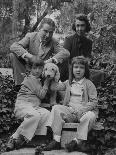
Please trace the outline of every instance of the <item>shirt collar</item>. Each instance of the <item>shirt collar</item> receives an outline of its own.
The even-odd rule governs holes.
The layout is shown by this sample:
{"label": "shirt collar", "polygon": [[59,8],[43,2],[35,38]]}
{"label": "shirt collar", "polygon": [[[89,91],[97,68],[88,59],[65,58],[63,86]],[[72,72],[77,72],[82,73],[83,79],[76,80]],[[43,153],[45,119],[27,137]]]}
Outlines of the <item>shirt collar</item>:
{"label": "shirt collar", "polygon": [[81,85],[85,79],[85,78],[82,79],[78,81],[75,81],[75,79],[73,79],[72,84],[76,83]]}

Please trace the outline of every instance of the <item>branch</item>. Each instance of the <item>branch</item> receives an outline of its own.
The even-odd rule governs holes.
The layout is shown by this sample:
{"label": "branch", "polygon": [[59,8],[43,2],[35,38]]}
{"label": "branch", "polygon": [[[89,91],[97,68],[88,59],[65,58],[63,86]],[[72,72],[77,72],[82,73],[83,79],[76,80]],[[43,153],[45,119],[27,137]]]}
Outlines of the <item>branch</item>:
{"label": "branch", "polygon": [[48,6],[44,12],[43,11],[42,17],[41,15],[38,19],[37,17],[37,21],[33,27],[32,26],[31,32],[34,32],[41,21],[48,13],[48,11],[50,8],[49,4]]}

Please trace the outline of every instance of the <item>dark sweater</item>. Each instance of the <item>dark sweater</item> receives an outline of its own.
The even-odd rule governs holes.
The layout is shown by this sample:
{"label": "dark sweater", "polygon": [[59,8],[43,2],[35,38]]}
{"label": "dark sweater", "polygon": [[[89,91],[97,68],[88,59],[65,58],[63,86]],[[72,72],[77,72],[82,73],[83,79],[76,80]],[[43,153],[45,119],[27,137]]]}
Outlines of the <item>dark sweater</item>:
{"label": "dark sweater", "polygon": [[69,36],[65,38],[64,44],[64,48],[68,50],[70,53],[70,57],[71,59],[76,56],[81,56],[82,54],[85,58],[86,57],[90,58],[91,57],[92,45],[92,41],[86,37],[82,36],[84,37],[80,37],[76,34]]}

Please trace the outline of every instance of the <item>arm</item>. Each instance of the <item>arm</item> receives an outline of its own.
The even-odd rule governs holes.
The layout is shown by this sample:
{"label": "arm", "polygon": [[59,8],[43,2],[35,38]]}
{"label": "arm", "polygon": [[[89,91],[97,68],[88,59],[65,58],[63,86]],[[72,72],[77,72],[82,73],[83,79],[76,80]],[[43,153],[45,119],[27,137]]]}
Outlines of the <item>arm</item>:
{"label": "arm", "polygon": [[72,46],[72,42],[71,42],[73,38],[70,39],[70,37],[66,37],[64,41],[64,48],[71,52]]}
{"label": "arm", "polygon": [[87,48],[87,57],[86,57],[88,61],[89,62],[90,62],[92,55],[91,56],[92,48],[92,42],[93,41],[89,40]]}
{"label": "arm", "polygon": [[95,85],[91,82],[87,84],[87,88],[88,102],[84,104],[86,105],[83,106],[82,112],[85,112],[93,110],[96,108],[98,100],[97,97],[97,93]]}
{"label": "arm", "polygon": [[15,53],[17,56],[21,56],[26,53],[28,53],[28,51],[26,49],[28,48],[30,40],[30,33],[27,33],[25,37],[23,39],[18,42],[13,43],[10,48],[11,52]]}
{"label": "arm", "polygon": [[70,54],[68,50],[64,48],[63,49],[63,45],[62,47],[56,40],[53,40],[54,53],[53,51],[54,55],[51,59],[49,59],[45,62],[51,62],[52,60],[52,59],[56,61],[56,63],[61,63],[65,60],[67,60],[70,56]]}
{"label": "arm", "polygon": [[78,115],[79,120],[85,112],[86,114],[86,112],[94,110],[96,108],[98,100],[97,99],[97,92],[95,87],[93,83],[91,81],[89,84],[88,82],[87,88],[88,86],[87,90],[87,93],[89,101],[86,103],[84,103],[83,107],[79,109],[78,114]]}
{"label": "arm", "polygon": [[59,82],[57,83],[55,82],[51,83],[50,88],[52,91],[65,91],[66,89],[66,83],[67,81],[63,82]]}
{"label": "arm", "polygon": [[39,62],[40,58],[29,53],[27,50],[29,47],[30,41],[30,37],[33,35],[35,35],[35,33],[31,34],[33,33],[27,33],[23,39],[18,42],[13,43],[10,48],[11,52],[15,53],[18,57],[21,57],[27,61],[34,62],[38,60]]}
{"label": "arm", "polygon": [[44,99],[48,90],[49,85],[51,80],[50,78],[46,78],[44,82],[43,88],[42,86],[39,86],[37,90],[36,89],[36,94],[40,99]]}

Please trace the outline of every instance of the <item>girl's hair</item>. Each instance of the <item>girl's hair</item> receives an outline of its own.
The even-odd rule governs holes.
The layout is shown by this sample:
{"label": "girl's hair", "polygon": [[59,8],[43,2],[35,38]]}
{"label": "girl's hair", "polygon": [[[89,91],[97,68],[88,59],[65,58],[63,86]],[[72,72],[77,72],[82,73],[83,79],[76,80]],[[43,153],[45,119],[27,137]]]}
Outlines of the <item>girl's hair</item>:
{"label": "girl's hair", "polygon": [[74,57],[72,60],[71,65],[71,71],[69,75],[69,80],[70,84],[71,84],[74,77],[73,72],[73,68],[74,64],[81,64],[85,66],[85,72],[84,77],[88,79],[89,79],[90,73],[87,59],[83,56],[76,56],[78,57]]}
{"label": "girl's hair", "polygon": [[[75,16],[75,20],[84,21],[86,25],[86,30],[84,30],[88,33],[91,29],[91,27],[88,19],[86,15],[84,14],[78,14]],[[72,30],[76,32],[76,28],[75,23],[73,23],[72,28]]]}

